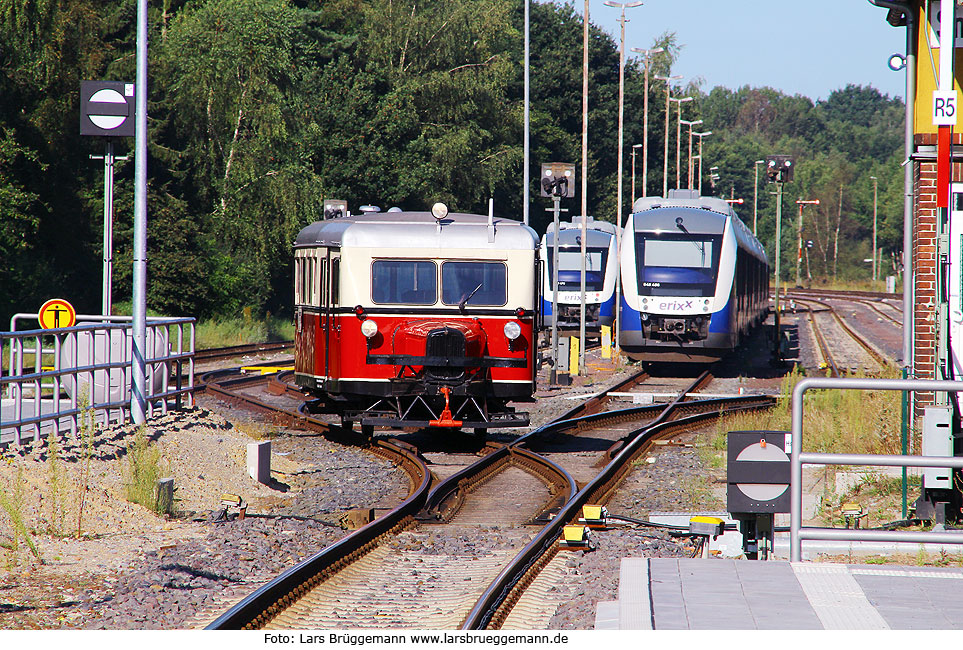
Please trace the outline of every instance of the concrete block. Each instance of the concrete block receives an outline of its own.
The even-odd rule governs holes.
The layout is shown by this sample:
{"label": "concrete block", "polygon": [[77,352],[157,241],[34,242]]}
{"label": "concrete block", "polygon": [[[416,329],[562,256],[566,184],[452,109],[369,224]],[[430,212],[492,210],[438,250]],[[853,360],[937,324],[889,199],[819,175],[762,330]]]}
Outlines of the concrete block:
{"label": "concrete block", "polygon": [[250,477],[262,484],[270,484],[271,464],[271,441],[262,441],[264,442],[249,443],[247,446],[247,466]]}

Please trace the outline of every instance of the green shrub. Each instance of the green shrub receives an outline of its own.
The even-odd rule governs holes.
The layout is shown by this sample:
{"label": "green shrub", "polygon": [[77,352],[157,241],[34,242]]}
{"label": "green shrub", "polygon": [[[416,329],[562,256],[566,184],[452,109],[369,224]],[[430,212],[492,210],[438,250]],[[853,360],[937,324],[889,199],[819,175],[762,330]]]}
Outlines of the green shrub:
{"label": "green shrub", "polygon": [[131,502],[139,504],[157,513],[158,509],[156,490],[157,481],[161,476],[161,454],[159,449],[148,440],[145,426],[141,426],[138,430],[133,441],[128,445],[124,487],[126,499]]}

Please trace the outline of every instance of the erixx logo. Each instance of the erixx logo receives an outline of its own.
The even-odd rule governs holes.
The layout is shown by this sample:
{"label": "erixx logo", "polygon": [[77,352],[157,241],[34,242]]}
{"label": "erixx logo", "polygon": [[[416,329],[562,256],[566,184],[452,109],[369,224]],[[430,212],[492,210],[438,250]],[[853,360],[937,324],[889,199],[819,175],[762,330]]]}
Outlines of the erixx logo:
{"label": "erixx logo", "polygon": [[659,304],[659,310],[677,311],[681,311],[693,308],[693,302],[694,301],[690,300],[684,303],[678,302],[663,302]]}

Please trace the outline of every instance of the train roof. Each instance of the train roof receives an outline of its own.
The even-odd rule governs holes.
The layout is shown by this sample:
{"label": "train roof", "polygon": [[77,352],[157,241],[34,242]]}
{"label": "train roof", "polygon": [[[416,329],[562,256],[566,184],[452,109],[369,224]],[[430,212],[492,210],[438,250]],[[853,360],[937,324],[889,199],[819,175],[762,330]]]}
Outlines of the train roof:
{"label": "train roof", "polygon": [[[585,222],[586,231],[595,231],[607,233],[613,237],[616,233],[616,228],[615,224],[609,222],[596,220],[592,215],[585,218],[581,216],[576,216],[570,221],[559,221],[559,231],[572,230],[576,230],[581,231],[583,219]],[[554,232],[555,228],[554,223],[550,223],[547,228],[547,233]]]}
{"label": "train roof", "polygon": [[768,258],[763,246],[738,216],[729,203],[717,197],[702,197],[696,191],[682,190],[673,190],[668,198],[658,197],[644,197],[636,200],[633,206],[633,218],[635,232],[651,232],[663,230],[674,231],[678,228],[677,219],[682,217],[684,225],[689,232],[719,234],[723,232],[727,220],[731,220],[736,239],[741,247],[750,251],[758,258],[768,263]]}
{"label": "train roof", "polygon": [[312,223],[301,230],[294,243],[295,248],[316,247],[351,248],[356,247],[379,248],[433,248],[530,250],[537,248],[539,241],[536,232],[519,221],[465,213],[452,213],[438,221],[430,212],[399,212],[369,213],[371,212]]}
{"label": "train roof", "polygon": [[697,190],[669,190],[669,197],[642,197],[636,200],[633,206],[633,213],[663,207],[689,207],[702,209],[726,215],[736,215],[730,204],[723,199],[716,197],[700,196]]}

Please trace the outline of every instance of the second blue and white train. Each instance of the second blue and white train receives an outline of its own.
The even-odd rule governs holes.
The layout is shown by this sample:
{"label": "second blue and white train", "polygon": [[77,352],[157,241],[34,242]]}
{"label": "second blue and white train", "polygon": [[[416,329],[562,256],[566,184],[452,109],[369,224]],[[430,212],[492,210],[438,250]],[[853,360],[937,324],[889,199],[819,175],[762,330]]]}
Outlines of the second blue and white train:
{"label": "second blue and white train", "polygon": [[[598,334],[602,326],[611,326],[614,320],[616,279],[618,268],[615,224],[588,218],[585,223],[586,322],[586,331]],[[563,331],[576,331],[580,329],[582,251],[582,217],[576,216],[571,222],[559,222],[558,250],[558,328]],[[550,224],[547,233],[542,237],[540,254],[543,261],[542,284],[542,303],[543,327],[551,328],[556,315],[553,311],[553,259],[555,239],[554,224]]]}
{"label": "second blue and white train", "polygon": [[716,360],[738,346],[751,329],[766,319],[769,308],[769,263],[764,248],[724,199],[700,196],[694,191],[674,190],[666,197],[645,197],[635,201],[632,214],[622,234],[621,267],[622,299],[619,343],[624,354],[635,360],[677,362],[707,362]]}

